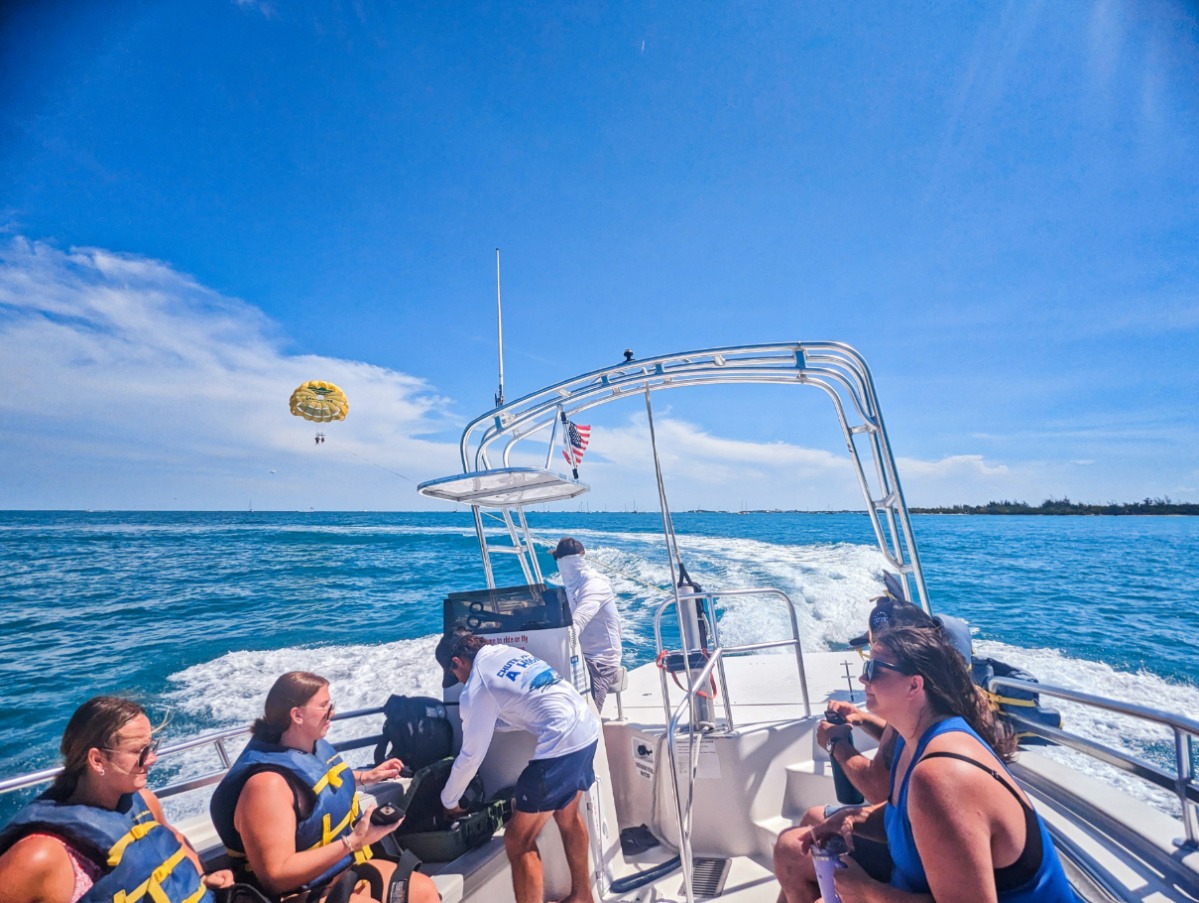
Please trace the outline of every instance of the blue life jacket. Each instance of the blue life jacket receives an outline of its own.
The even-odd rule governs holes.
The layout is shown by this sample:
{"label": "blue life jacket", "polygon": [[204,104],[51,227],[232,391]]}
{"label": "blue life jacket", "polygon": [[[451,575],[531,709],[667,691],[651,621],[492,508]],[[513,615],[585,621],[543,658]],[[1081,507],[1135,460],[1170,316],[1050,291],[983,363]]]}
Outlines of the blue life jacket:
{"label": "blue life jacket", "polygon": [[[892,805],[889,798],[884,811],[885,828],[893,863],[891,886],[910,892],[925,894],[930,892],[925,871],[916,845],[908,811],[908,788],[912,769],[921,759],[929,742],[941,734],[957,731],[970,734],[986,747],[985,741],[958,715],[936,723],[922,735],[901,783],[896,805]],[[1066,876],[1047,828],[1040,816],[1033,811],[1030,826],[1039,831],[1042,856],[1034,874],[1016,887],[997,889],[997,900],[1001,903],[1075,903],[1076,897]],[[890,781],[893,796],[897,769],[905,741],[899,737],[893,754]],[[1015,781],[1004,767],[1004,772],[1014,786]],[[1012,792],[1023,808],[1025,804]],[[1032,838],[1026,838],[1027,846]]]}
{"label": "blue life jacket", "polygon": [[[212,821],[237,871],[250,872],[242,839],[234,825],[234,814],[244,784],[253,775],[262,771],[274,771],[283,775],[295,792],[304,794],[312,809],[305,818],[297,812],[295,847],[298,852],[340,842],[341,837],[351,832],[359,813],[359,802],[352,771],[329,742],[318,739],[312,754],[255,738],[250,741],[215,790],[209,807]],[[371,858],[371,850],[367,847],[353,855],[349,853],[304,887],[320,885],[353,864]]]}
{"label": "blue life jacket", "polygon": [[188,903],[213,903],[213,896],[202,883],[201,877],[185,848],[172,831],[157,821],[139,792],[121,796],[116,811],[87,805],[59,803],[43,795],[21,810],[0,835],[0,854],[30,833],[46,833],[58,836],[101,868],[102,874],[79,903]]}

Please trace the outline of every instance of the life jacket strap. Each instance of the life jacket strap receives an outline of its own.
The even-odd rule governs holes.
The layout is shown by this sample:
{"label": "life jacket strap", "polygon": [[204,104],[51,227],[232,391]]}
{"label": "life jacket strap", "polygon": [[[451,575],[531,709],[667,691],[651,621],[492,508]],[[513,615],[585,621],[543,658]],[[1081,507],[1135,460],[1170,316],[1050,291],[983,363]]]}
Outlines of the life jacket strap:
{"label": "life jacket strap", "polygon": [[151,830],[160,826],[157,821],[149,821],[133,825],[128,832],[118,840],[109,851],[107,865],[111,868],[115,868],[120,862],[127,848],[133,843],[145,837]]}
{"label": "life jacket strap", "polygon": [[131,892],[119,891],[114,895],[113,903],[138,903],[144,897],[149,895],[153,903],[173,903],[163,889],[161,885],[186,856],[186,849],[181,845],[178,850],[156,868],[150,877]]}
{"label": "life jacket strap", "polygon": [[314,794],[319,795],[327,787],[331,787],[334,789],[340,789],[344,782],[343,772],[350,770],[350,766],[342,760],[327,772],[312,788]]}

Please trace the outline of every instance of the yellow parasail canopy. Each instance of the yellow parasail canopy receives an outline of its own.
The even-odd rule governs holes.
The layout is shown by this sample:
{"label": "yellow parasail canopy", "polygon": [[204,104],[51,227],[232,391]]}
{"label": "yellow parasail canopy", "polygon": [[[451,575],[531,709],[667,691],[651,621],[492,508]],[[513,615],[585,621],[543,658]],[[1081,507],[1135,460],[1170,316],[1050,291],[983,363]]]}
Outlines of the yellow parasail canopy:
{"label": "yellow parasail canopy", "polygon": [[342,390],[334,384],[318,380],[313,380],[300,385],[292,394],[290,400],[290,409],[292,414],[313,422],[327,422],[344,420],[348,411],[348,401]]}

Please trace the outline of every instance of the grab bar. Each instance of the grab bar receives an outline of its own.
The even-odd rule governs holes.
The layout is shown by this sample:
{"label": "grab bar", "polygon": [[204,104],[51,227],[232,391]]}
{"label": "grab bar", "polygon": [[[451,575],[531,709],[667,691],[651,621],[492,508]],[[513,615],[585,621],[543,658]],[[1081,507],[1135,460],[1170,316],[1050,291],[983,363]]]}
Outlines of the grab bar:
{"label": "grab bar", "polygon": [[[162,747],[157,753],[160,759],[189,750],[213,745],[222,764],[222,769],[198,777],[177,781],[154,792],[163,799],[218,782],[232,763],[225,747],[225,741],[249,734],[249,727],[237,727],[205,734]],[[0,781],[0,794],[21,790],[51,781],[64,770],[62,765]],[[351,739],[333,744],[339,752],[373,745],[379,742],[381,734]],[[334,714],[332,720],[337,721],[382,714],[383,707],[373,707]]]}
{"label": "grab bar", "polygon": [[1175,840],[1176,847],[1199,847],[1199,787],[1196,783],[1195,766],[1196,740],[1199,736],[1199,721],[1160,710],[1047,684],[997,676],[988,681],[988,690],[1001,686],[1055,697],[1168,727],[1173,731],[1176,769],[1173,774],[1126,751],[1024,718],[1015,713],[1004,713],[1024,732],[1031,733],[1090,756],[1120,770],[1175,793],[1179,800],[1186,838]]}

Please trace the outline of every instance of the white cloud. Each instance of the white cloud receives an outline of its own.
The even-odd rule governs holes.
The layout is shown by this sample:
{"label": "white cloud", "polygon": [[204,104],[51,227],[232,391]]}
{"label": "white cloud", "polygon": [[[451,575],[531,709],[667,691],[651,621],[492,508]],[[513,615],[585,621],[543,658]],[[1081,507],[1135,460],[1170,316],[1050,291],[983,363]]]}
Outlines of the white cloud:
{"label": "white cloud", "polygon": [[[782,442],[758,443],[715,436],[699,425],[679,419],[655,418],[655,431],[662,461],[692,469],[693,474],[699,475],[712,467],[747,467],[757,471],[785,469],[811,474],[835,472],[848,474],[849,464],[847,459],[824,450],[807,448]],[[648,448],[649,432],[645,418],[639,416],[623,427],[597,430],[607,457],[638,454],[636,450]]]}
{"label": "white cloud", "polygon": [[[417,496],[414,483],[456,470],[458,425],[448,415],[449,404],[423,378],[363,362],[285,352],[281,326],[247,303],[220,295],[159,261],[95,249],[64,250],[14,237],[0,247],[0,360],[4,362],[0,499],[1,508],[243,508],[252,500],[255,508],[385,509],[446,508]],[[670,502],[676,508],[862,508],[859,484],[839,438],[769,414],[764,425],[822,448],[785,441],[748,441],[719,434],[750,410],[725,404],[683,417],[664,406],[654,418]],[[1006,462],[980,454],[902,458],[898,463],[906,498],[913,505],[977,503],[1004,498],[1070,497],[1088,499],[1193,494],[1194,475],[1136,482],[1121,478],[1122,460],[1083,445],[1058,460],[1029,460],[1011,445],[1012,434],[976,438],[985,446],[1003,438]],[[617,421],[595,412],[592,443],[580,475],[596,489],[584,502],[594,509],[649,508],[656,495],[645,414],[625,410]],[[312,443],[316,427],[289,414],[286,401],[295,385],[310,378],[328,379],[345,389],[352,403],[347,421],[326,426],[327,443]],[[1033,427],[1030,436],[1073,431],[1090,440],[1158,436],[1186,428],[1112,417],[1108,421]],[[512,463],[542,464],[545,448],[528,445]]]}
{"label": "white cloud", "polygon": [[897,460],[897,466],[902,476],[914,480],[933,480],[953,478],[988,478],[1002,476],[1008,474],[1008,467],[1002,464],[988,465],[982,455],[955,455],[945,457],[935,461],[926,461],[910,458],[901,458]]}
{"label": "white cloud", "polygon": [[[1,456],[9,477],[0,493],[0,507],[241,507],[255,495],[261,507],[413,508],[417,498],[410,485],[384,473],[389,469],[417,479],[439,474],[456,460],[452,447],[422,438],[445,429],[445,402],[422,379],[366,363],[282,352],[276,325],[253,307],[210,291],[162,262],[95,249],[62,250],[16,238],[0,251],[0,343],[8,400]],[[346,391],[352,405],[346,422],[326,425],[327,442],[318,449],[312,441],[316,427],[289,414],[287,401],[294,386],[313,377],[335,382]]]}

